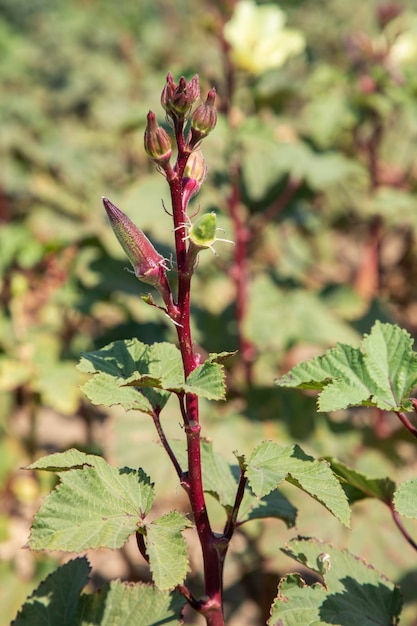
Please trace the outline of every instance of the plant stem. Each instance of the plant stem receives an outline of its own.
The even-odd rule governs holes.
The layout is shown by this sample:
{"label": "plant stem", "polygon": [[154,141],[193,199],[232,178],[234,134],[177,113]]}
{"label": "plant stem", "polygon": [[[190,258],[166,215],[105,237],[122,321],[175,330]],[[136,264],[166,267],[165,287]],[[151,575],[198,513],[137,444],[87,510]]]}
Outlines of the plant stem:
{"label": "plant stem", "polygon": [[171,461],[173,465],[180,480],[182,480],[183,472],[181,467],[166,437],[160,421],[160,417],[158,412],[154,411],[153,418],[154,424],[161,442]]}
{"label": "plant stem", "polygon": [[401,533],[409,544],[413,547],[413,549],[417,551],[417,544],[411,537],[405,528],[403,524],[397,511],[396,511],[392,502],[391,501],[388,505],[391,511],[392,516],[394,521]]}
{"label": "plant stem", "polygon": [[233,224],[235,245],[234,250],[234,263],[230,271],[230,275],[235,284],[236,298],[236,316],[239,347],[241,360],[243,364],[245,373],[245,381],[248,386],[251,386],[253,379],[253,362],[255,358],[255,348],[252,342],[245,337],[243,326],[247,314],[248,304],[248,290],[249,278],[247,246],[250,240],[250,231],[246,226],[247,216],[240,202],[240,172],[237,166],[231,176],[232,182],[232,191],[228,201],[229,214]]}
{"label": "plant stem", "polygon": [[232,536],[236,526],[236,522],[238,513],[244,494],[247,481],[247,477],[246,477],[243,469],[241,469],[241,473],[238,487],[234,504],[232,511],[229,516],[224,529],[224,537],[230,540]]}
{"label": "plant stem", "polygon": [[[181,483],[188,494],[203,555],[205,590],[206,601],[202,602],[199,611],[204,615],[208,626],[224,626],[222,607],[222,589],[221,566],[217,542],[209,521],[203,488],[201,456],[201,446],[198,397],[192,393],[179,398],[187,440],[188,474],[182,477]],[[178,291],[177,304],[179,312],[176,328],[183,363],[185,380],[198,364],[198,358],[194,355],[190,324],[190,293],[192,269],[187,266],[187,252],[185,240],[185,227],[186,215],[184,211],[182,189],[182,178],[189,154],[183,149],[182,128],[175,127],[178,149],[178,155],[175,170],[176,175],[169,180],[173,213],[178,277]]]}
{"label": "plant stem", "polygon": [[402,412],[395,412],[396,414],[407,429],[414,437],[417,437],[417,429],[408,419],[406,415]]}

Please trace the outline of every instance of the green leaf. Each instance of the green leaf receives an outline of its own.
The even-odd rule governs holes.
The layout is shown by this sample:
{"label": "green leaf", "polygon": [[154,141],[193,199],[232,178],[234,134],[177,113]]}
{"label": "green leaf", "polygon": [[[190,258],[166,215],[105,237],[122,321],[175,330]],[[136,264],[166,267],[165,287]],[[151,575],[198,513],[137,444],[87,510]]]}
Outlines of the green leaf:
{"label": "green leaf", "polygon": [[326,598],[326,590],[321,585],[317,584],[310,587],[306,584],[299,574],[290,574],[281,579],[278,589],[278,595],[271,609],[271,616],[267,623],[268,626],[323,626],[327,623],[320,620],[320,607]]}
{"label": "green leaf", "polygon": [[46,499],[35,516],[29,540],[30,547],[35,550],[47,549],[52,550],[77,551],[100,547],[119,548],[125,543],[129,535],[135,532],[150,509],[154,496],[154,490],[149,478],[141,469],[117,468],[110,466],[101,457],[84,454],[75,450],[52,455],[31,465],[29,469],[42,469],[58,473],[61,481],[57,487]]}
{"label": "green leaf", "polygon": [[237,482],[234,476],[230,465],[223,456],[215,452],[212,443],[208,441],[202,441],[201,449],[201,453],[203,472],[203,482],[204,492],[212,494],[226,510],[230,510],[233,506],[236,496],[237,486]]}
{"label": "green leaf", "polygon": [[40,458],[36,461],[27,467],[27,469],[34,470],[44,470],[58,473],[58,471],[70,470],[77,468],[81,468],[87,465],[93,467],[103,459],[96,455],[90,455],[80,451],[76,448],[72,448],[62,453],[56,453]]}
{"label": "green leaf", "polygon": [[413,478],[400,484],[394,495],[394,499],[393,500],[395,508],[400,514],[410,518],[417,519],[417,478]]}
{"label": "green leaf", "polygon": [[180,625],[182,610],[185,604],[184,598],[176,592],[170,594],[159,591],[151,585],[139,584],[132,585],[114,581],[105,584],[99,592],[91,594],[80,594],[87,583],[90,567],[86,557],[81,557],[70,561],[60,567],[45,579],[27,600],[12,623],[13,626],[116,626],[156,626],[156,624]]}
{"label": "green leaf", "polygon": [[268,626],[313,626],[326,625],[351,626],[355,624],[362,626],[393,626],[398,624],[402,603],[400,590],[372,567],[345,550],[338,550],[329,544],[324,544],[310,539],[292,540],[288,548],[282,551],[304,566],[311,569],[324,579],[325,586],[317,583],[309,588],[298,574],[289,575],[281,580],[278,590],[278,595],[271,609],[271,616],[268,622]]}
{"label": "green leaf", "polygon": [[[146,349],[140,359],[137,371],[143,372],[145,381],[141,384],[139,376],[137,386],[148,385],[167,390],[174,389],[172,390],[181,389],[184,384],[184,378],[182,361],[180,352],[178,348],[172,344],[165,343],[155,343],[148,346],[143,345]],[[133,380],[136,374],[136,371],[128,379],[126,384],[136,384]],[[146,377],[150,379],[146,383]]]}
{"label": "green leaf", "polygon": [[165,400],[163,392],[156,396],[159,404],[149,401],[147,395],[148,390],[138,390],[131,387],[122,386],[125,382],[110,375],[99,372],[82,386],[82,390],[90,401],[94,404],[109,407],[116,405],[120,405],[126,410],[138,410],[152,416],[157,406],[163,407],[169,395],[168,393]]}
{"label": "green leaf", "polygon": [[[235,502],[240,470],[238,466],[229,464],[227,460],[215,451],[211,442],[202,440],[201,454],[203,473],[203,484],[204,492],[212,495],[223,507],[227,514],[231,511]],[[254,519],[273,518],[281,519],[289,528],[295,525],[297,510],[288,500],[285,496],[276,489],[271,493],[261,498],[254,494],[250,486],[246,485],[245,492],[239,510],[237,521],[238,526]],[[183,446],[174,441],[172,446],[182,466],[185,466],[187,462],[186,453]]]}
{"label": "green leaf", "polygon": [[193,526],[185,516],[175,511],[171,512],[158,518],[146,526],[146,543],[150,566],[155,584],[159,589],[164,590],[172,589],[177,585],[182,583],[189,569],[187,549],[183,535],[181,534],[184,529]]}
{"label": "green leaf", "polygon": [[341,462],[331,458],[325,458],[329,463],[332,470],[338,477],[347,496],[351,504],[359,500],[366,498],[374,498],[380,500],[386,504],[390,503],[395,489],[395,483],[388,478],[372,479],[365,475],[347,466]]}
{"label": "green leaf", "polygon": [[235,356],[238,352],[237,350],[235,351],[225,351],[218,353],[209,353],[208,361],[214,363],[222,364],[230,359],[230,358]]}
{"label": "green leaf", "polygon": [[[162,387],[164,378],[163,371],[167,380],[172,381],[173,370],[181,373],[181,358],[178,349],[171,344],[166,343],[154,344],[149,346],[135,339],[116,341],[95,352],[84,353],[78,367],[83,372],[95,375],[81,388],[93,404],[101,404],[107,407],[117,404],[123,406],[126,410],[135,409],[152,415],[155,410],[160,411],[167,402],[169,395],[167,391],[145,388],[151,385],[155,387]],[[139,386],[143,387],[139,391],[130,386]],[[181,378],[175,380],[180,384]]]}
{"label": "green leaf", "polygon": [[56,624],[62,626],[73,626],[77,625],[76,615],[80,594],[87,583],[91,567],[86,558],[82,557],[67,562],[46,578],[26,601],[13,622],[12,626],[44,626],[48,624]]}
{"label": "green leaf", "polygon": [[192,371],[188,377],[186,383],[182,389],[188,393],[192,393],[210,400],[220,400],[225,398],[224,370],[221,365],[206,360],[205,362]]}
{"label": "green leaf", "polygon": [[178,592],[169,593],[160,591],[151,585],[147,585],[140,583],[134,585],[114,581],[107,583],[97,594],[81,595],[78,621],[71,626],[139,626],[179,625],[183,623],[181,619],[182,610],[186,602]]}
{"label": "green leaf", "polygon": [[251,520],[269,518],[277,518],[283,520],[288,528],[294,527],[296,520],[297,510],[283,494],[277,489],[261,498],[257,498],[249,488],[247,488],[240,507],[237,522],[239,525]]}
{"label": "green leaf", "polygon": [[215,400],[223,399],[225,394],[224,375],[223,366],[214,361],[226,358],[226,353],[210,355],[209,359],[194,370],[185,383],[183,367],[180,351],[174,345],[164,342],[147,345],[135,339],[114,342],[95,352],[85,353],[78,366],[81,371],[95,375],[84,385],[83,390],[91,402],[109,407],[115,404],[121,404],[126,410],[135,409],[152,415],[155,411],[159,412],[167,402],[170,392],[181,392],[192,393],[205,398]]}
{"label": "green leaf", "polygon": [[339,482],[326,461],[316,460],[305,454],[298,445],[282,446],[272,442],[263,442],[253,451],[247,463],[247,474],[250,484],[256,495],[263,496],[269,493],[285,480],[303,490],[323,505],[345,525],[349,527],[350,511],[346,496]]}
{"label": "green leaf", "polygon": [[299,364],[284,376],[275,381],[279,386],[321,390],[318,401],[319,411],[333,411],[351,406],[372,405],[384,410],[396,411],[411,410],[412,406],[409,396],[417,383],[417,354],[412,350],[413,340],[407,332],[395,325],[376,322],[370,334],[365,336],[359,349],[339,343],[335,348],[327,351],[324,355]]}

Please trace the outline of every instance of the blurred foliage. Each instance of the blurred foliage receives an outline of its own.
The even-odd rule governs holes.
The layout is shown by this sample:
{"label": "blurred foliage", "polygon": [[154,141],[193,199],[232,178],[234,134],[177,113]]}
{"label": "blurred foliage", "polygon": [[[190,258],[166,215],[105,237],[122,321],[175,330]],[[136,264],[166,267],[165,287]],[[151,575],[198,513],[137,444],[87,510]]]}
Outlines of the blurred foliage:
{"label": "blurred foliage", "polygon": [[[248,308],[241,328],[236,321],[231,245],[217,244],[218,257],[202,257],[194,282],[194,334],[203,351],[235,350],[244,336],[253,350],[251,385],[247,386],[243,359],[236,358],[229,370],[230,401],[224,405],[203,404],[205,432],[228,457],[235,448],[248,454],[256,440],[271,438],[282,443],[301,441],[316,454],[332,455],[373,476],[400,480],[416,474],[415,447],[390,414],[360,410],[316,415],[313,398],[277,389],[272,380],[302,359],[314,356],[338,341],[351,342],[370,329],[375,319],[398,322],[417,335],[417,218],[417,60],[414,56],[417,18],[414,2],[282,0],[289,27],[303,32],[306,51],[289,59],[284,66],[252,75],[232,68],[222,32],[235,3],[225,0],[195,4],[187,0],[145,0],[137,4],[127,0],[0,0],[0,120],[0,299],[0,546],[2,593],[8,599],[2,617],[7,624],[29,590],[50,570],[55,562],[19,549],[26,542],[30,518],[50,483],[18,469],[47,451],[64,450],[69,444],[156,473],[160,498],[173,497],[168,463],[150,443],[156,438],[145,416],[97,411],[82,398],[79,388],[82,378],[74,367],[81,351],[95,349],[110,341],[134,336],[147,343],[175,338],[167,320],[137,298],[148,291],[125,268],[128,264],[106,222],[100,199],[103,194],[119,205],[151,238],[158,250],[169,259],[172,243],[171,224],[161,205],[169,206],[163,178],[152,168],[143,149],[143,133],[149,107],[160,116],[159,97],[168,70],[176,76],[199,74],[203,92],[214,84],[218,92],[219,122],[203,147],[209,178],[193,206],[215,211],[228,239],[234,236],[230,214],[231,198],[236,193],[251,235],[248,251]],[[350,535],[313,507],[308,512],[300,499],[299,532],[350,547],[404,586],[405,600],[404,624],[414,624],[416,570],[414,558],[387,516],[373,503],[356,505]],[[255,523],[237,546],[231,562],[248,591],[292,567],[271,549],[291,536],[275,522]],[[175,407],[168,404],[165,414],[168,435],[180,437]],[[269,608],[276,586],[268,597],[253,593],[261,612]],[[127,558],[123,575],[135,579],[140,567]],[[232,610],[239,604],[239,590],[225,594]],[[267,572],[258,570],[267,561]]]}

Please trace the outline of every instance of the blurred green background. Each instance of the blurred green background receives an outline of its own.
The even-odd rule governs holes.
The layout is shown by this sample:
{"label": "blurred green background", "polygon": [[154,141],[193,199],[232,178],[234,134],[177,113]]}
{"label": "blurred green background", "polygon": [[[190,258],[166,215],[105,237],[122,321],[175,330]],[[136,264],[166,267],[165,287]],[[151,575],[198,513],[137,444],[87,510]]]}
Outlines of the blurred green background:
{"label": "blurred green background", "polygon": [[[297,442],[313,454],[332,455],[373,476],[402,480],[416,474],[416,445],[393,416],[369,410],[347,411],[332,415],[316,415],[314,397],[275,388],[272,379],[302,359],[322,352],[337,341],[356,343],[377,319],[398,323],[417,335],[417,12],[413,1],[393,2],[326,0],[287,0],[278,4],[287,16],[287,27],[295,30],[304,42],[299,51],[276,63],[266,47],[258,69],[246,67],[223,30],[236,8],[232,0],[208,2],[141,0],[0,0],[0,478],[0,623],[8,624],[30,591],[63,557],[23,551],[32,517],[51,484],[48,478],[20,470],[36,457],[72,446],[105,455],[111,463],[145,467],[156,481],[162,508],[179,495],[148,418],[139,414],[104,413],[89,405],[79,389],[83,379],[75,368],[80,352],[97,348],[112,340],[136,336],[143,341],[175,341],[175,332],[163,315],[137,299],[148,290],[124,269],[128,264],[106,221],[100,197],[107,196],[134,220],[168,259],[172,252],[172,225],[161,204],[169,207],[167,185],[144,153],[143,140],[147,111],[152,109],[164,124],[160,95],[168,70],[178,79],[199,73],[202,96],[214,85],[218,93],[219,124],[202,146],[209,176],[193,207],[216,212],[227,239],[235,239],[231,209],[235,197],[248,230],[246,315],[237,323],[232,245],[216,243],[217,256],[203,254],[194,279],[193,334],[203,351],[236,350],[245,341],[256,358],[233,360],[228,369],[230,396],[226,405],[203,404],[204,434],[213,438],[215,448],[232,460],[232,451],[249,452],[257,440],[272,438],[280,443]],[[371,501],[355,504],[352,531],[345,531],[323,510],[289,490],[288,495],[300,508],[297,531],[347,547],[403,586],[405,600],[404,625],[417,624],[417,571],[414,555],[380,503]],[[244,624],[244,617],[264,624],[279,576],[293,566],[278,550],[293,533],[272,521],[251,526],[236,538],[226,579],[230,624]],[[119,554],[96,554],[94,585],[112,576],[146,580],[147,572],[132,545]],[[242,29],[240,41],[253,61],[257,44],[268,38],[255,21],[248,34]],[[175,403],[168,405],[165,424],[170,437],[181,437]],[[417,537],[417,525],[406,525]]]}

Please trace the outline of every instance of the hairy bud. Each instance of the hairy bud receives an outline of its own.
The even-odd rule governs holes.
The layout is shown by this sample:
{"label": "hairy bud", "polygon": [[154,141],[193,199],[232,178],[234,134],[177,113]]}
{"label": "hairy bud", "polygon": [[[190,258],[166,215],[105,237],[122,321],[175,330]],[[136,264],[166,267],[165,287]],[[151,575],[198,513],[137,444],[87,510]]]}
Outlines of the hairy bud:
{"label": "hairy bud", "polygon": [[198,106],[193,113],[191,119],[191,140],[190,145],[193,147],[213,130],[217,122],[217,113],[215,105],[216,92],[214,88],[209,91],[209,92],[205,103]]}
{"label": "hairy bud", "polygon": [[144,144],[147,154],[152,158],[154,162],[163,167],[168,164],[172,153],[172,146],[170,137],[166,131],[162,127],[158,125],[155,114],[150,110],[147,117],[147,124],[144,136]]}
{"label": "hairy bud", "polygon": [[186,211],[190,199],[198,193],[202,184],[206,177],[207,169],[201,149],[197,148],[191,153],[188,159],[186,167],[185,167],[182,181],[183,199],[183,210]]}
{"label": "hairy bud", "polygon": [[103,203],[113,230],[118,240],[129,259],[133,267],[135,275],[139,280],[153,285],[159,290],[161,286],[161,269],[164,276],[166,270],[164,259],[156,250],[150,241],[142,231],[119,209],[106,198],[103,198]]}
{"label": "hairy bud", "polygon": [[161,95],[161,104],[170,117],[183,120],[193,105],[199,98],[200,92],[198,76],[196,74],[188,83],[184,77],[180,78],[178,85],[174,82],[172,75],[168,73],[166,83]]}

